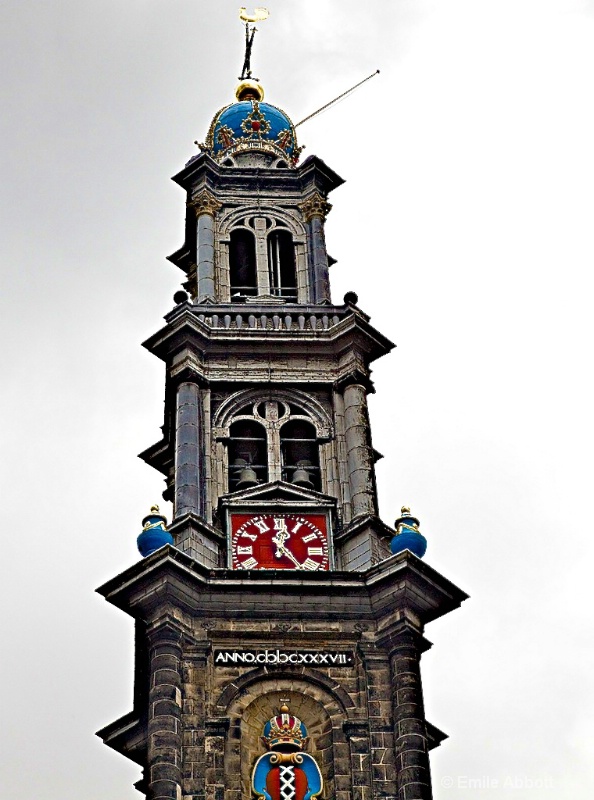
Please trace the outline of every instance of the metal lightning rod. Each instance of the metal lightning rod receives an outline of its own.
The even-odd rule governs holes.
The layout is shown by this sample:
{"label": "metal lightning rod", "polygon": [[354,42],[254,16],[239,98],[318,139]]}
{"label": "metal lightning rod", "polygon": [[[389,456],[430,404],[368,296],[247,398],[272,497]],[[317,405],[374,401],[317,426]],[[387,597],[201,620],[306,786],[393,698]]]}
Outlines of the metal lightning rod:
{"label": "metal lightning rod", "polygon": [[365,78],[317,110],[303,119],[299,122],[295,124],[295,128],[319,114],[352,92],[364,83],[380,73],[379,68],[376,71]]}

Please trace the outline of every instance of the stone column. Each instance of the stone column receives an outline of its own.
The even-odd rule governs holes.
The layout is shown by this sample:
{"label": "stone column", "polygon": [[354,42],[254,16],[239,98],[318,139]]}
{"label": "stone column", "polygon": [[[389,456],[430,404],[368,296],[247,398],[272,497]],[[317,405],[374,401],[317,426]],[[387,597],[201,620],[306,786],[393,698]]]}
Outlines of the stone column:
{"label": "stone column", "polygon": [[177,390],[176,413],[175,472],[175,500],[174,517],[178,517],[191,512],[203,517],[204,509],[203,487],[200,479],[203,466],[202,415],[200,389],[196,383],[184,382],[179,385]]}
{"label": "stone column", "polygon": [[182,704],[180,667],[181,659],[181,631],[171,623],[165,622],[148,631],[150,678],[148,713],[148,752],[147,756],[148,778],[147,800],[181,800],[182,792],[182,777],[181,773],[182,751],[181,709]]}
{"label": "stone column", "polygon": [[345,426],[345,437],[350,491],[353,517],[369,514],[375,515],[377,511],[376,507],[375,488],[373,469],[373,456],[370,444],[370,436],[365,387],[360,383],[354,381],[347,384],[343,390]]}
{"label": "stone column", "polygon": [[194,209],[197,219],[197,301],[201,302],[207,299],[216,301],[215,282],[215,216],[221,205],[209,191],[204,190],[189,203]]}
{"label": "stone column", "polygon": [[404,628],[391,640],[390,657],[392,684],[392,696],[394,721],[398,800],[431,800],[432,793],[427,734],[420,671],[420,657],[427,644],[421,635],[410,628]]}
{"label": "stone column", "polygon": [[324,228],[324,221],[332,206],[319,192],[314,192],[300,207],[308,225],[310,258],[312,285],[310,289],[311,300],[315,303],[330,302],[330,292],[328,268],[328,259],[325,241]]}

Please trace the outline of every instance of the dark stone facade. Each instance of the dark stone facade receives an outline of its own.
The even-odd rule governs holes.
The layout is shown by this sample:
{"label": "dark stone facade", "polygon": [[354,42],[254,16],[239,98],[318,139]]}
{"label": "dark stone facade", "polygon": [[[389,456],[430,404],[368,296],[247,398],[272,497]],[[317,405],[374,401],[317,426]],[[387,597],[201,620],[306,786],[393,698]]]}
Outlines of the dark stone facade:
{"label": "dark stone facade", "polygon": [[[445,737],[425,719],[419,669],[420,655],[429,645],[422,635],[425,623],[459,606],[466,595],[409,552],[391,557],[365,573],[343,572],[304,574],[262,571],[240,574],[230,570],[208,570],[174,548],[164,548],[99,589],[114,604],[134,615],[147,645],[138,653],[136,710],[99,733],[106,743],[143,765],[149,798],[210,798],[233,800],[250,797],[249,780],[254,761],[264,751],[260,739],[265,721],[277,710],[281,698],[290,699],[291,711],[304,720],[310,734],[309,752],[318,760],[325,782],[324,797],[351,800],[430,798],[428,751]],[[288,655],[309,652],[353,652],[353,665],[215,663],[214,653],[224,648],[239,652],[268,650]]]}

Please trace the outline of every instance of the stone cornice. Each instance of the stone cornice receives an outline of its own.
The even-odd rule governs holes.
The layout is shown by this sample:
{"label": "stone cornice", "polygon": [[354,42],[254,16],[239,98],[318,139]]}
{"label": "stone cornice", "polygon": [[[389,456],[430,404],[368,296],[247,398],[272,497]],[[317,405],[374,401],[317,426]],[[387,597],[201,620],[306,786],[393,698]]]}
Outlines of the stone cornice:
{"label": "stone cornice", "polygon": [[[407,551],[390,557],[365,572],[334,571],[305,573],[296,571],[274,570],[235,571],[227,568],[210,569],[168,544],[97,589],[110,602],[137,618],[149,618],[164,602],[192,614],[202,614],[207,607],[210,619],[232,615],[235,619],[271,620],[307,619],[377,621],[386,633],[386,648],[399,632],[404,620],[407,629],[417,628],[459,607],[467,595],[425,563]],[[416,624],[408,624],[411,618],[418,620]]]}

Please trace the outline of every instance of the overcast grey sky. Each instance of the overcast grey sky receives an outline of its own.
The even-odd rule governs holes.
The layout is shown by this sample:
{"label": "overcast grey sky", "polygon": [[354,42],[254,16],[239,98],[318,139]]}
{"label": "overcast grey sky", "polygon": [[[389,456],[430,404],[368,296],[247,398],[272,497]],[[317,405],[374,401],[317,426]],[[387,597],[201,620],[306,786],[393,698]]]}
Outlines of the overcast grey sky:
{"label": "overcast grey sky", "polygon": [[[594,2],[582,0],[268,0],[271,18],[260,26],[252,62],[269,98],[297,121],[378,67],[382,74],[344,102],[298,130],[307,155],[315,152],[348,181],[334,193],[327,231],[335,302],[353,289],[375,325],[399,347],[374,368],[377,393],[370,400],[375,447],[385,455],[377,470],[382,516],[390,524],[404,502],[412,506],[430,543],[426,561],[473,596],[461,609],[426,629],[435,647],[422,659],[428,719],[452,736],[432,755],[436,800],[578,800],[594,792],[591,587],[593,426],[591,272],[594,259]],[[132,708],[132,622],[92,593],[96,586],[135,562],[140,520],[162,492],[161,477],[134,456],[160,437],[164,367],[139,346],[160,325],[183,275],[163,259],[183,242],[184,195],[169,179],[194,154],[216,109],[231,101],[242,59],[242,31],[235,2],[73,0],[4,2],[2,8],[2,366],[2,700],[1,795],[16,800],[134,800],[138,769],[95,739],[93,732]]]}

